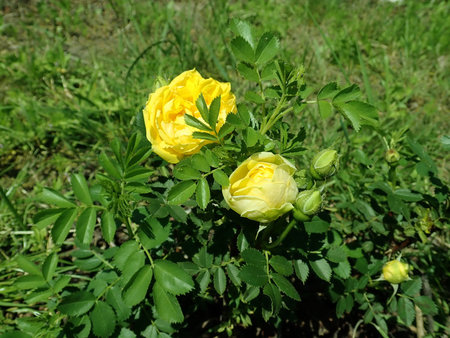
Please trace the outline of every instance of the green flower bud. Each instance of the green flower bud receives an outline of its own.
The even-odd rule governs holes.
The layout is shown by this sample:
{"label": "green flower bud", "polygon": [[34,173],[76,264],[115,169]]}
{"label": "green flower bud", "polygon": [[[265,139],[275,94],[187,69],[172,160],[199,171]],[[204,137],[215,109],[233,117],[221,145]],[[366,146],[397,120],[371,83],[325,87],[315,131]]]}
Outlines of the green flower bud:
{"label": "green flower bud", "polygon": [[313,186],[313,182],[311,178],[309,176],[308,178],[307,172],[304,168],[303,170],[298,171],[294,174],[294,178],[298,188],[301,190],[309,189]]}
{"label": "green flower bud", "polygon": [[391,148],[385,154],[385,159],[390,165],[394,165],[395,163],[399,161],[400,157],[400,155],[396,150]]}
{"label": "green flower bud", "polygon": [[300,221],[308,221],[311,217],[319,212],[322,203],[322,199],[319,190],[305,190],[298,193],[296,201],[294,205],[294,212],[293,214],[296,219]]}
{"label": "green flower bud", "polygon": [[383,266],[382,271],[382,275],[385,280],[393,284],[398,284],[403,282],[409,279],[408,273],[412,270],[408,264],[401,262],[397,260],[393,260],[388,262]]}
{"label": "green flower bud", "polygon": [[337,151],[330,149],[326,149],[319,152],[313,159],[310,168],[311,175],[316,179],[321,180],[333,175],[337,171],[339,164]]}

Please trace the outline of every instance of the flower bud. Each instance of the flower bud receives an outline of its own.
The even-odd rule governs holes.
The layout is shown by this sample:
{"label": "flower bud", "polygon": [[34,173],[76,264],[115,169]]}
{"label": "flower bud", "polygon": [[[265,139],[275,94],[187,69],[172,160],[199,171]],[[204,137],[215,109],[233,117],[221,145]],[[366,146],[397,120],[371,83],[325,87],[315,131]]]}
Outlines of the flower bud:
{"label": "flower bud", "polygon": [[319,190],[306,190],[300,192],[297,196],[296,201],[294,205],[294,211],[293,216],[299,221],[308,221],[311,217],[319,212],[322,203],[322,199]]}
{"label": "flower bud", "polygon": [[294,178],[298,188],[300,189],[298,190],[304,190],[309,189],[313,186],[313,182],[310,177],[309,178],[305,169],[304,169],[295,173]]}
{"label": "flower bud", "polygon": [[382,275],[385,280],[393,284],[398,284],[403,282],[409,279],[408,273],[411,269],[409,265],[406,263],[401,262],[397,260],[393,260],[388,262],[383,266],[382,271]]}
{"label": "flower bud", "polygon": [[330,149],[326,149],[319,152],[313,159],[310,168],[311,175],[316,179],[321,180],[333,175],[337,171],[339,164],[337,151]]}
{"label": "flower bud", "polygon": [[385,159],[390,165],[394,165],[395,163],[399,161],[400,157],[400,155],[396,150],[391,148],[385,154]]}

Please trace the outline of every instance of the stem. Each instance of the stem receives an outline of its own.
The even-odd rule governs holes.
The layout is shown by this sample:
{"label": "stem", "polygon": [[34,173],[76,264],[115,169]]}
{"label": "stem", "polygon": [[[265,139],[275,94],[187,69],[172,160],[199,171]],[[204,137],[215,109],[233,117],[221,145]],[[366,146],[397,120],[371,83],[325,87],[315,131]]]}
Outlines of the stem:
{"label": "stem", "polygon": [[131,227],[131,222],[129,217],[127,217],[125,221],[126,226],[128,231],[130,235],[131,234],[130,238],[134,238],[136,241],[144,251],[149,260],[152,267],[152,268],[154,267],[154,263],[152,258],[149,252],[141,242],[140,240],[133,231]]}
{"label": "stem", "polygon": [[260,133],[263,135],[267,132],[274,123],[274,121],[273,121],[277,116],[283,107],[284,104],[286,100],[286,94],[283,93],[281,98],[277,106],[267,122],[266,124],[264,118],[263,123],[260,129]]}
{"label": "stem", "polygon": [[256,70],[258,77],[258,82],[260,90],[260,92],[261,96],[264,101],[261,105],[262,107],[262,113],[263,123],[265,120],[266,115],[265,102],[265,98],[263,89],[261,76],[258,68],[256,68]]}
{"label": "stem", "polygon": [[279,245],[289,233],[292,229],[296,223],[297,222],[293,219],[284,230],[281,235],[280,235],[276,241],[270,244],[265,245],[266,248],[269,249],[273,248]]}

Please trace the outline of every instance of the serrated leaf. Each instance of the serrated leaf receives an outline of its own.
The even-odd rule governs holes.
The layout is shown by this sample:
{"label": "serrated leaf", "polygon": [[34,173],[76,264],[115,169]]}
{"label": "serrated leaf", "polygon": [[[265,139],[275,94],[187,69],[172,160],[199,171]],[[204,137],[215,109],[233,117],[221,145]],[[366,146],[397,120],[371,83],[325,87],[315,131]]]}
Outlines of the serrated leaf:
{"label": "serrated leaf", "polygon": [[357,99],[361,94],[360,89],[356,84],[354,84],[350,86],[343,89],[336,94],[333,99],[333,104],[335,105],[339,105],[349,101]]}
{"label": "serrated leaf", "polygon": [[248,240],[246,238],[242,230],[238,236],[237,241],[237,246],[239,251],[242,252],[248,248],[249,246]]}
{"label": "serrated leaf", "polygon": [[118,321],[123,321],[127,319],[131,314],[131,308],[125,304],[124,299],[123,301],[121,290],[119,287],[115,286],[110,289],[106,295],[106,300],[114,309],[116,313]]}
{"label": "serrated leaf", "polygon": [[179,205],[187,201],[194,193],[196,189],[196,185],[195,182],[188,180],[190,181],[184,181],[179,183],[172,187],[168,194],[168,203],[174,205]]}
{"label": "serrated leaf", "polygon": [[90,207],[84,210],[80,215],[77,221],[76,228],[76,236],[78,240],[84,244],[88,244],[92,241],[94,230],[96,223],[96,208]]}
{"label": "serrated leaf", "polygon": [[345,297],[341,296],[338,301],[336,305],[336,315],[339,319],[344,314],[346,307],[346,302]]}
{"label": "serrated leaf", "polygon": [[291,298],[295,300],[300,301],[300,297],[297,291],[290,281],[284,277],[280,274],[274,272],[271,276],[275,283],[281,291]]}
{"label": "serrated leaf", "polygon": [[264,33],[261,37],[258,43],[256,50],[256,63],[260,65],[268,62],[278,54],[280,47],[278,38],[272,33]]}
{"label": "serrated leaf", "polygon": [[113,178],[120,179],[122,178],[122,174],[120,169],[119,169],[118,165],[115,164],[112,159],[108,157],[104,151],[102,151],[99,156],[99,161],[101,165],[109,175],[113,177]]}
{"label": "serrated leaf", "polygon": [[252,66],[242,62],[238,64],[237,68],[240,74],[246,79],[250,81],[257,82],[259,81],[259,77],[257,72],[255,68]]}
{"label": "serrated leaf", "polygon": [[109,211],[105,211],[102,215],[101,220],[101,226],[102,234],[104,239],[107,243],[111,243],[114,239],[114,237],[116,230],[116,224],[114,219],[114,215],[110,212]]}
{"label": "serrated leaf", "polygon": [[92,330],[95,335],[99,337],[107,337],[111,336],[114,331],[116,323],[116,318],[114,312],[110,306],[106,302],[98,301],[93,310],[90,314],[92,325]]}
{"label": "serrated leaf", "polygon": [[122,285],[126,285],[137,271],[144,266],[145,262],[145,257],[146,257],[143,251],[139,250],[132,253],[127,259],[123,269],[122,281]]}
{"label": "serrated leaf", "polygon": [[243,134],[245,143],[246,143],[248,147],[252,147],[255,146],[259,139],[260,135],[259,133],[252,128],[250,127],[249,127],[245,129]]}
{"label": "serrated leaf", "polygon": [[124,178],[126,182],[137,182],[142,181],[147,183],[148,179],[153,172],[153,171],[144,167],[139,166],[132,169],[129,168],[126,170]]}
{"label": "serrated leaf", "polygon": [[118,338],[135,338],[137,337],[135,333],[129,329],[124,327],[122,327],[120,332]]}
{"label": "serrated leaf", "polygon": [[[374,127],[378,126],[378,114],[376,108],[366,103],[358,101],[349,101],[349,102],[339,105],[339,107],[343,113],[352,123],[356,122],[358,124],[365,125],[369,125]],[[355,131],[358,128],[354,127]]]}
{"label": "serrated leaf", "polygon": [[309,269],[308,265],[304,262],[301,260],[299,259],[294,261],[294,269],[297,277],[298,277],[304,284],[307,279],[309,275]]}
{"label": "serrated leaf", "polygon": [[430,297],[426,296],[419,296],[414,298],[414,301],[417,306],[422,310],[425,315],[435,315],[438,313],[438,309],[436,305]]}
{"label": "serrated leaf", "polygon": [[210,282],[210,274],[209,270],[201,270],[196,279],[197,283],[199,284],[201,293],[204,293],[206,290]]}
{"label": "serrated leaf", "polygon": [[243,295],[243,301],[245,302],[249,302],[254,299],[258,296],[260,292],[260,288],[255,286],[247,285],[247,288]]}
{"label": "serrated leaf", "polygon": [[265,102],[263,98],[257,93],[254,91],[250,91],[252,90],[245,92],[245,99],[254,103],[258,104],[262,104]]}
{"label": "serrated leaf", "polygon": [[203,172],[208,172],[210,171],[210,167],[208,163],[208,162],[203,154],[196,154],[192,156],[191,155],[190,165],[194,168]]}
{"label": "serrated leaf", "polygon": [[26,272],[30,274],[41,275],[41,271],[39,267],[35,264],[27,257],[22,255],[18,255],[15,259],[20,268],[21,269]]}
{"label": "serrated leaf", "polygon": [[330,225],[331,224],[323,220],[316,216],[314,216],[312,220],[307,222],[304,222],[305,229],[307,233],[323,233],[329,230]]}
{"label": "serrated leaf", "polygon": [[239,277],[239,270],[236,266],[232,264],[228,264],[227,266],[227,270],[228,276],[232,282],[235,286],[240,286],[241,284],[241,280]]}
{"label": "serrated leaf", "polygon": [[74,193],[78,200],[88,205],[92,205],[92,200],[86,180],[84,176],[80,174],[72,174],[71,177],[71,183]]}
{"label": "serrated leaf", "polygon": [[168,292],[174,295],[179,295],[184,294],[190,291],[194,288],[194,283],[190,275],[186,273],[183,269],[176,264],[170,261],[162,260],[158,260],[154,262],[155,280]]}
{"label": "serrated leaf", "polygon": [[59,311],[65,314],[72,316],[79,316],[89,311],[95,303],[96,299],[94,295],[86,291],[77,291],[63,298],[61,302],[58,307]]}
{"label": "serrated leaf", "polygon": [[417,295],[420,291],[422,287],[422,282],[421,278],[417,277],[412,280],[406,281],[405,282],[401,284],[401,288],[404,293],[409,296],[413,297]]}
{"label": "serrated leaf", "polygon": [[269,297],[270,301],[271,301],[272,313],[276,315],[279,311],[281,307],[281,295],[279,289],[274,285],[270,283],[266,285],[265,284],[263,291],[264,294]]}
{"label": "serrated leaf", "polygon": [[229,123],[225,123],[220,129],[218,135],[219,139],[223,139],[226,135],[230,134],[235,128],[234,126]]}
{"label": "serrated leaf", "polygon": [[131,307],[139,303],[144,300],[153,275],[153,271],[150,265],[145,265],[135,273],[130,281],[126,286],[123,291],[123,297],[125,304]]}
{"label": "serrated leaf", "polygon": [[398,301],[398,314],[402,321],[404,322],[406,326],[410,326],[412,323],[415,317],[415,311],[413,303],[408,299],[403,297],[401,297]]}
{"label": "serrated leaf", "polygon": [[47,286],[47,284],[45,280],[41,274],[39,275],[27,275],[19,277],[14,281],[14,285],[17,289],[22,290],[39,288]]}
{"label": "serrated leaf", "polygon": [[221,169],[217,169],[213,171],[213,175],[214,179],[217,183],[223,187],[225,187],[229,186],[229,179],[227,175]]}
{"label": "serrated leaf", "polygon": [[351,269],[351,267],[348,261],[346,259],[345,261],[339,262],[339,264],[335,267],[333,269],[334,272],[340,277],[344,279],[346,279],[350,277]]}
{"label": "serrated leaf", "polygon": [[243,266],[239,274],[239,278],[243,281],[253,286],[264,286],[268,281],[268,277],[267,273],[264,269],[264,268],[251,265],[246,265],[244,266]]}
{"label": "serrated leaf", "polygon": [[197,132],[197,131],[192,133],[192,137],[197,139],[201,139],[213,141],[217,142],[218,141],[216,136],[212,134],[205,132]]}
{"label": "serrated leaf", "polygon": [[50,281],[55,273],[58,262],[58,256],[56,252],[54,252],[48,256],[45,260],[42,267],[42,271],[44,278],[48,281]]}
{"label": "serrated leaf", "polygon": [[221,102],[221,96],[219,95],[218,97],[214,98],[210,105],[209,110],[208,122],[210,126],[215,131],[218,118],[220,112]]}
{"label": "serrated leaf", "polygon": [[212,131],[212,129],[202,122],[195,117],[191,115],[187,114],[185,114],[184,117],[186,124],[192,127],[196,128],[200,130],[207,131]]}
{"label": "serrated leaf", "polygon": [[317,95],[317,99],[320,100],[322,100],[330,98],[334,96],[339,90],[336,82],[332,82],[327,84],[321,88]]}
{"label": "serrated leaf", "polygon": [[285,258],[285,257],[277,255],[273,255],[269,261],[270,264],[274,270],[282,275],[287,276],[292,275],[293,271],[292,263]]}
{"label": "serrated leaf", "polygon": [[215,290],[217,291],[219,295],[222,295],[224,292],[226,288],[226,278],[224,270],[220,267],[219,267],[215,270],[214,275],[214,280],[213,282]]}
{"label": "serrated leaf", "polygon": [[413,202],[417,202],[423,199],[422,195],[419,193],[414,193],[412,192],[408,189],[396,189],[393,194],[397,197],[398,197],[404,201]]}
{"label": "serrated leaf", "polygon": [[207,252],[207,249],[204,245],[199,251],[193,258],[193,262],[199,266],[205,268],[209,268],[212,266],[213,260],[213,256]]}
{"label": "serrated leaf", "polygon": [[117,251],[114,256],[113,262],[116,267],[121,271],[123,271],[125,267],[126,263],[128,259],[133,253],[138,251],[139,246],[137,242],[133,240],[131,240],[122,244]]}
{"label": "serrated leaf", "polygon": [[253,248],[246,248],[241,254],[241,255],[244,260],[248,265],[252,265],[258,267],[265,266],[266,262],[266,259],[263,253]]}
{"label": "serrated leaf", "polygon": [[167,293],[163,287],[157,282],[156,282],[153,288],[153,294],[154,302],[159,318],[160,318],[170,323],[179,323],[183,321],[184,317],[180,306],[178,301],[174,295]]}
{"label": "serrated leaf", "polygon": [[328,282],[329,282],[331,277],[332,271],[330,266],[328,262],[324,259],[314,261],[310,261],[310,265],[311,267],[318,277]]}
{"label": "serrated leaf", "polygon": [[332,114],[332,108],[331,104],[327,101],[317,101],[319,113],[323,120],[331,116]]}
{"label": "serrated leaf", "polygon": [[48,188],[44,188],[41,194],[38,195],[38,199],[45,203],[55,205],[61,208],[71,208],[76,207],[76,204],[75,204],[63,196],[63,195],[56,191],[52,189]]}
{"label": "serrated leaf", "polygon": [[204,210],[207,206],[210,200],[210,191],[209,186],[207,181],[203,176],[198,182],[196,190],[196,201],[200,208]]}
{"label": "serrated leaf", "polygon": [[[208,109],[207,104],[202,93],[200,93],[200,94],[196,101],[196,106],[202,118],[205,122],[207,122],[209,118],[209,113]],[[200,127],[199,129],[201,129]]]}
{"label": "serrated leaf", "polygon": [[231,41],[231,48],[235,57],[241,61],[246,62],[251,64],[254,62],[255,58],[255,54],[251,45],[243,38],[239,36],[238,36]]}
{"label": "serrated leaf", "polygon": [[57,219],[51,231],[53,241],[57,244],[61,244],[66,238],[70,230],[77,215],[77,209],[75,208],[65,209]]}
{"label": "serrated leaf", "polygon": [[253,48],[255,44],[252,28],[247,22],[237,19],[232,19],[230,27],[236,35],[240,35],[243,39],[244,38]]}
{"label": "serrated leaf", "polygon": [[179,165],[177,166],[176,166],[173,172],[174,177],[181,180],[187,180],[198,179],[201,177],[201,173],[198,170],[187,165]]}
{"label": "serrated leaf", "polygon": [[51,224],[55,222],[56,220],[61,214],[65,209],[57,208],[59,209],[48,209],[40,211],[33,217],[33,220],[34,226],[40,230]]}
{"label": "serrated leaf", "polygon": [[341,247],[333,246],[328,250],[327,254],[327,258],[332,262],[337,263],[345,261],[347,258],[347,254],[345,250]]}

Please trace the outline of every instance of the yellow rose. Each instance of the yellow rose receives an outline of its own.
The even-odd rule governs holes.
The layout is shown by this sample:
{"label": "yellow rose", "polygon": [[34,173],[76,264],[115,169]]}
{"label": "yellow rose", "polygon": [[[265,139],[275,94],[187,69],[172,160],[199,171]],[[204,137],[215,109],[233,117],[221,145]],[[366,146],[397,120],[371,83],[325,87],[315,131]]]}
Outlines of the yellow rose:
{"label": "yellow rose", "polygon": [[409,279],[408,272],[409,274],[410,269],[409,265],[401,262],[397,260],[393,260],[388,262],[383,266],[382,271],[382,275],[385,280],[393,284],[398,284],[403,282]]}
{"label": "yellow rose", "polygon": [[192,137],[192,133],[199,130],[187,125],[184,118],[185,113],[191,115],[204,122],[196,106],[196,101],[201,93],[209,107],[214,98],[221,96],[221,103],[216,130],[220,130],[230,112],[237,113],[235,97],[230,91],[231,87],[229,83],[222,83],[210,78],[205,80],[195,69],[185,72],[173,79],[169,85],[160,88],[150,95],[143,112],[147,138],[152,144],[153,151],[170,163],[177,163],[184,157],[197,153],[205,145],[214,141],[196,139]]}
{"label": "yellow rose", "polygon": [[225,199],[229,206],[243,217],[264,223],[271,222],[292,209],[298,192],[297,186],[293,176],[296,170],[295,166],[279,155],[276,155],[270,152],[260,152],[253,155],[242,163],[230,176],[230,185],[222,190]]}

